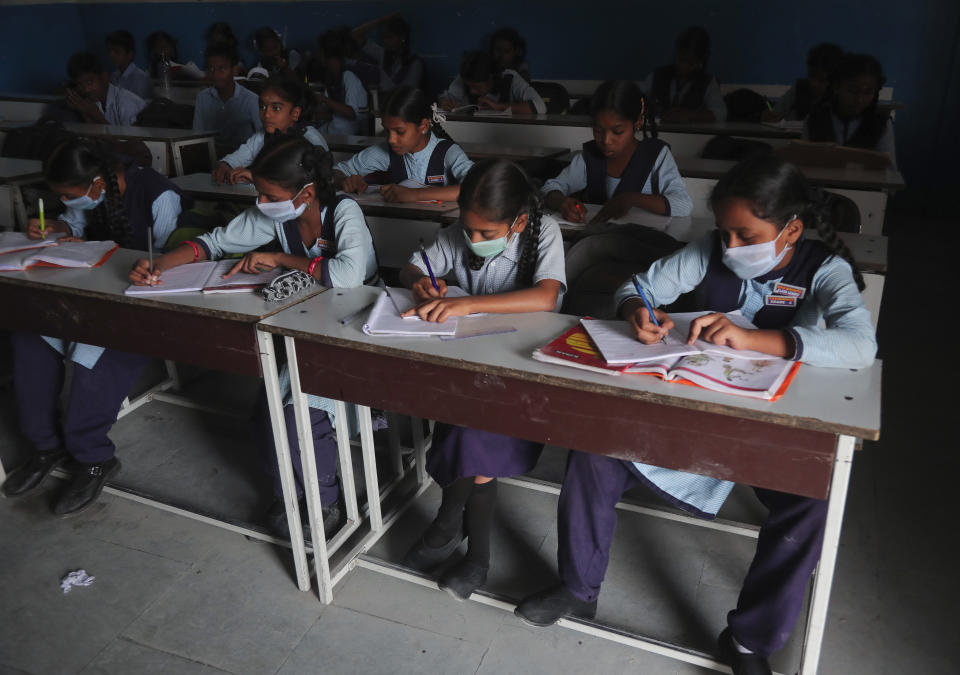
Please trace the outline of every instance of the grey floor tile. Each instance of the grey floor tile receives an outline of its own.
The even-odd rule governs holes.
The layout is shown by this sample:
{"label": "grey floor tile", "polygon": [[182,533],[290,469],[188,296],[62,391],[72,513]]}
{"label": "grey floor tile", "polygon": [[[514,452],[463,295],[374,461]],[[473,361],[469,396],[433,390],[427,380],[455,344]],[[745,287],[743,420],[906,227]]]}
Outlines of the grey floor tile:
{"label": "grey floor tile", "polygon": [[[82,522],[82,515],[73,521],[53,519],[45,514],[32,519],[24,516],[25,509],[3,505],[3,539],[9,551],[15,541],[16,555],[5,554],[0,559],[0,577],[6,580],[0,590],[0,662],[35,673],[74,673],[84,666],[108,643],[188,571],[188,564],[117,545],[74,532],[73,527]],[[66,595],[61,592],[58,582],[67,572],[82,568],[96,578],[92,586],[74,589]],[[16,536],[9,533],[11,522],[21,522]],[[51,640],[54,635],[58,649],[51,649]]]}
{"label": "grey floor tile", "polygon": [[251,542],[237,536],[225,540],[205,557],[197,562],[187,575],[124,631],[123,636],[139,643],[237,673],[273,673],[324,609],[314,594],[299,591],[289,566],[290,555],[287,550],[264,544]]}
{"label": "grey floor tile", "polygon": [[487,651],[477,675],[507,674],[528,675],[555,675],[559,673],[589,673],[619,675],[626,673],[642,673],[646,675],[702,675],[703,670],[647,652],[559,627],[536,629],[526,626],[517,619],[503,625]]}
{"label": "grey floor tile", "polygon": [[126,675],[132,673],[156,675],[217,675],[227,672],[205,664],[161,651],[123,639],[118,639],[109,644],[88,666],[81,671],[82,675]]}
{"label": "grey floor tile", "polygon": [[365,569],[358,569],[352,572],[335,594],[335,605],[447,636],[480,644],[488,644],[506,615],[503,611],[471,602],[457,602],[447,593],[438,589],[416,585]]}
{"label": "grey floor tile", "polygon": [[320,672],[331,675],[342,674],[386,675],[423,673],[428,674],[442,673],[451,675],[475,673],[482,660],[486,646],[454,638],[339,607],[330,607],[305,636],[290,655],[278,675],[296,675],[309,672]]}

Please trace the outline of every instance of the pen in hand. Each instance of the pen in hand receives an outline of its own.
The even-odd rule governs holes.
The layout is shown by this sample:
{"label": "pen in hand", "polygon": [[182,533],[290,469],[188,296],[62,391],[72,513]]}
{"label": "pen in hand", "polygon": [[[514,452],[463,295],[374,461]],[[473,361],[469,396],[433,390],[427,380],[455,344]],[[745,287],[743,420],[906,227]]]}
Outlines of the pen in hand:
{"label": "pen in hand", "polygon": [[431,266],[426,252],[423,245],[423,241],[421,238],[420,243],[420,254],[428,273],[434,289],[439,292],[440,290]]}
{"label": "pen in hand", "polygon": [[41,239],[45,239],[45,224],[44,203],[42,198],[38,199],[39,205],[39,213],[40,227]]}
{"label": "pen in hand", "polygon": [[[648,299],[636,275],[633,275],[631,278],[637,292],[644,304],[647,310],[653,325],[659,328],[660,324]],[[661,338],[661,343],[665,343],[665,336]]]}

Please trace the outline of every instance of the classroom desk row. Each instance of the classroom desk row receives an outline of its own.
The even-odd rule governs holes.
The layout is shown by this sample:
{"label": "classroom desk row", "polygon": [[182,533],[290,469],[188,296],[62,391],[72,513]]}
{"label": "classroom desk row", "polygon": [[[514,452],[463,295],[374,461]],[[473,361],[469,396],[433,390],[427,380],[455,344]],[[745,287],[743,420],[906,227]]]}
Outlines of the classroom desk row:
{"label": "classroom desk row", "polygon": [[[517,436],[570,448],[716,476],[758,486],[829,500],[827,532],[813,592],[800,673],[814,674],[822,641],[855,440],[879,438],[881,363],[861,370],[801,368],[788,393],[776,403],[740,398],[644,377],[612,377],[534,361],[530,353],[569,328],[577,317],[542,312],[498,317],[517,329],[514,333],[461,340],[371,338],[361,331],[362,318],[342,324],[341,319],[367,306],[380,291],[376,288],[333,289],[270,306],[255,295],[207,296],[196,294],[148,298],[123,296],[128,269],[141,252],[120,250],[99,270],[39,270],[0,275],[0,292],[5,308],[0,324],[6,330],[27,330],[265,378],[291,529],[298,582],[305,590],[310,584],[292,482],[288,441],[282,420],[273,337],[284,338],[300,433],[320,600],[330,602],[333,585],[358,565],[430,586],[433,581],[364,554],[395,521],[395,511],[382,512],[371,428],[369,407]],[[368,496],[368,524],[360,530],[360,512],[348,506],[349,533],[336,535],[328,545],[323,539],[310,427],[304,391],[359,405],[361,448]],[[714,657],[590,623],[564,618],[562,625],[708,667],[723,669]],[[405,506],[426,488],[423,445],[415,452],[415,486],[395,499]],[[475,600],[512,610],[516,600],[480,591]],[[342,429],[338,436],[342,467],[350,466],[350,440]],[[352,533],[361,541],[348,550],[342,545]],[[332,568],[329,557],[335,547],[340,555]]]}

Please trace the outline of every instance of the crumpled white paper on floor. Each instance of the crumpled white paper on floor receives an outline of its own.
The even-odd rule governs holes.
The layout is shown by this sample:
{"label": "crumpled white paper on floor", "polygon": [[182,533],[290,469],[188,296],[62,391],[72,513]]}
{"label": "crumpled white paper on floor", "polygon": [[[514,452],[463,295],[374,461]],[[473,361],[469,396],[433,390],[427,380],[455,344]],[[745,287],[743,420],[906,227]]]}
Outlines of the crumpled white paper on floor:
{"label": "crumpled white paper on floor", "polygon": [[86,570],[82,569],[70,572],[60,581],[60,586],[64,594],[69,593],[72,587],[89,586],[93,584],[95,577],[87,574]]}

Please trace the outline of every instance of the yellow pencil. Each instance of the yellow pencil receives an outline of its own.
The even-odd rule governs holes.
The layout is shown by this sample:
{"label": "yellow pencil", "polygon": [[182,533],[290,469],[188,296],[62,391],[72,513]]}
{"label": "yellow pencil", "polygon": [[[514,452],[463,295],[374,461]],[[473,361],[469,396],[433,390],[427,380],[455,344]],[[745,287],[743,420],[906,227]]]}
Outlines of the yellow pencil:
{"label": "yellow pencil", "polygon": [[43,198],[39,198],[39,214],[40,222],[41,238],[45,238],[45,228],[44,205]]}

